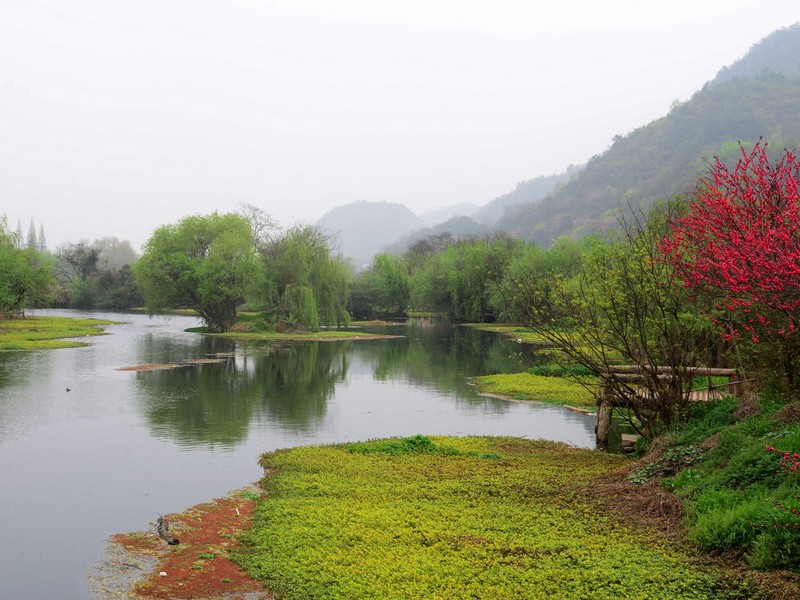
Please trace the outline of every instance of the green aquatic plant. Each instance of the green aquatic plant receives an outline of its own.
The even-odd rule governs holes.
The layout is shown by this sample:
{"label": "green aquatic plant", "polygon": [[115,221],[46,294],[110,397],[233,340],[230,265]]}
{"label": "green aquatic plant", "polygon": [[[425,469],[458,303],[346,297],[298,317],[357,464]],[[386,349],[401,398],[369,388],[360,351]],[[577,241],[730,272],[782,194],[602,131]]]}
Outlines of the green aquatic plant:
{"label": "green aquatic plant", "polygon": [[258,500],[252,527],[242,538],[242,545],[234,558],[238,564],[284,600],[350,598],[598,598],[709,598],[738,593],[725,585],[721,574],[712,567],[702,568],[686,550],[653,532],[636,530],[605,514],[588,496],[575,493],[576,487],[619,468],[628,461],[622,457],[571,448],[561,444],[512,438],[447,438],[416,436],[405,440],[300,448],[266,454],[261,462],[269,474],[261,483],[267,492]]}
{"label": "green aquatic plant", "polygon": [[[536,375],[527,372],[510,374],[500,374],[476,377],[472,379],[480,392],[497,394],[520,400],[531,400],[557,404],[563,404],[593,407],[596,403],[593,391],[584,385],[565,378]],[[586,378],[588,382],[594,380]]]}
{"label": "green aquatic plant", "polygon": [[88,345],[83,341],[78,341],[74,338],[83,338],[90,336],[104,335],[103,327],[114,324],[114,321],[93,319],[58,317],[37,317],[16,319],[7,319],[0,322],[0,351],[14,351],[81,347]]}

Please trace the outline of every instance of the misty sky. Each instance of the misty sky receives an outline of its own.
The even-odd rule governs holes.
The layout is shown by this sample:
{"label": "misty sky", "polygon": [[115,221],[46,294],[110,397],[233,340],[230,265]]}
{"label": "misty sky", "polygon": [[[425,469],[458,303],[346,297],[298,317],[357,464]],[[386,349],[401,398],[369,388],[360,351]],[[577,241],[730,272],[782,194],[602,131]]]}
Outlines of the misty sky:
{"label": "misty sky", "polygon": [[545,3],[526,0],[459,1],[293,0],[73,0],[69,1],[1,0],[0,5],[0,215],[7,214],[9,227],[43,224],[51,250],[64,242],[112,236],[130,240],[138,250],[155,228],[186,215],[235,210],[238,202],[254,203],[285,225],[314,221],[332,207],[357,200],[399,202],[418,212],[461,202],[486,203],[523,180],[563,171],[570,164],[580,164],[608,147],[612,139],[667,113],[672,102],[686,99],[770,32],[800,21],[796,0],[563,0]]}

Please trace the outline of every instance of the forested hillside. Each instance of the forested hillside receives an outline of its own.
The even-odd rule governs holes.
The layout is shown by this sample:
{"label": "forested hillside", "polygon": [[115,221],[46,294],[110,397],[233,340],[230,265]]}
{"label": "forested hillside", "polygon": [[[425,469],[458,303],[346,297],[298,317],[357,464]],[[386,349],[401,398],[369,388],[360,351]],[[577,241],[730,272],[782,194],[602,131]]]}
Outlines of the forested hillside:
{"label": "forested hillside", "polygon": [[729,67],[722,68],[712,83],[722,83],[738,77],[753,77],[765,70],[769,70],[783,74],[789,77],[800,77],[800,62],[798,58],[798,35],[800,35],[800,22],[789,27],[777,31],[757,43],[746,56]]}
{"label": "forested hillside", "polygon": [[[717,155],[727,159],[738,155],[738,143],[751,144],[762,137],[775,150],[797,146],[800,139],[800,42],[800,25],[777,31],[758,44],[740,61],[722,71],[716,82],[707,84],[689,100],[673,107],[668,115],[615,140],[607,151],[592,158],[582,172],[541,201],[527,204],[507,213],[497,226],[516,236],[546,245],[562,235],[578,236],[615,225],[615,211],[626,201],[647,207],[657,199],[669,198],[692,189],[710,160]],[[757,65],[772,65],[751,76]]]}
{"label": "forested hillside", "polygon": [[532,179],[519,182],[514,190],[496,198],[482,207],[473,217],[478,222],[492,225],[498,222],[508,211],[522,204],[535,202],[547,196],[574,175],[581,170],[578,166],[570,165],[563,173],[547,176],[540,176]]}

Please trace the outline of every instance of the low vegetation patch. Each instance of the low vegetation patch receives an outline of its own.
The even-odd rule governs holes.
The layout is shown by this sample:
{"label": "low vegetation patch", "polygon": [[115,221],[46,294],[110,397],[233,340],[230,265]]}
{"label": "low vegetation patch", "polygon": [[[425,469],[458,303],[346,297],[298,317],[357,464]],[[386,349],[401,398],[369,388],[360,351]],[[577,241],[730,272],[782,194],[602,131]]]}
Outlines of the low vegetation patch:
{"label": "low vegetation patch", "polygon": [[102,327],[114,324],[114,321],[92,319],[53,317],[33,317],[18,319],[9,319],[0,321],[0,351],[14,351],[48,349],[80,347],[88,345],[84,342],[64,338],[74,338],[90,336],[104,335]]}
{"label": "low vegetation patch", "polygon": [[690,539],[704,549],[737,555],[743,553],[753,567],[765,569],[787,569],[800,573],[800,474],[795,467],[800,460],[800,423],[794,418],[785,418],[793,405],[766,400],[747,399],[743,402],[733,397],[723,400],[694,406],[691,420],[672,434],[666,453],[692,459],[679,473],[664,481],[664,485],[685,499]]}
{"label": "low vegetation patch", "polygon": [[509,324],[493,324],[472,323],[463,325],[465,326],[484,331],[499,333],[520,343],[524,343],[540,345],[549,345],[548,340],[543,336],[534,332],[528,328],[524,326]]}
{"label": "low vegetation patch", "polygon": [[703,566],[685,549],[654,532],[639,530],[603,514],[591,497],[576,492],[576,488],[627,464],[622,457],[571,448],[555,443],[506,438],[444,438],[417,436],[403,440],[376,441],[358,444],[300,448],[267,454],[260,461],[270,474],[261,482],[267,493],[258,500],[253,523],[235,556],[236,562],[283,599],[368,598],[687,598],[750,597],[743,584],[725,585],[722,571]]}
{"label": "low vegetation patch", "polygon": [[578,383],[561,377],[555,377],[544,375],[535,375],[528,372],[510,374],[499,374],[472,378],[480,392],[506,396],[513,399],[541,401],[556,404],[591,407],[595,407],[595,400],[593,391]]}

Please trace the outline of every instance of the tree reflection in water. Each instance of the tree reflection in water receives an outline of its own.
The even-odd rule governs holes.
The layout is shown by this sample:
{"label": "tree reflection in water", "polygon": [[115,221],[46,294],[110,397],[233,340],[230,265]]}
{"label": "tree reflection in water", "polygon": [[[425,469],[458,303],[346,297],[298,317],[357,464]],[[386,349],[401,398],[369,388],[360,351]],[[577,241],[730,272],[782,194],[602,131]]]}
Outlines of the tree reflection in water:
{"label": "tree reflection in water", "polygon": [[[532,348],[512,343],[499,335],[444,323],[412,321],[404,327],[388,328],[382,332],[405,336],[393,339],[329,342],[242,342],[238,345],[220,346],[220,340],[203,342],[200,348],[206,353],[235,348],[224,362],[182,367],[170,370],[140,372],[136,376],[141,389],[145,391],[145,413],[156,434],[188,446],[207,445],[234,446],[246,438],[251,422],[268,422],[291,432],[309,432],[321,425],[327,414],[327,404],[334,394],[336,385],[345,381],[351,361],[367,367],[377,381],[401,381],[442,391],[472,402],[483,402],[468,385],[468,378],[475,375],[525,370],[534,359]],[[159,357],[186,360],[185,348],[170,348],[168,343],[166,348],[146,348],[139,354],[145,362]]]}
{"label": "tree reflection in water", "polygon": [[183,445],[216,445],[230,448],[245,439],[252,420],[270,420],[289,430],[300,431],[312,429],[324,419],[328,400],[333,393],[335,384],[343,380],[347,375],[346,343],[312,343],[281,344],[249,344],[244,351],[228,357],[219,363],[184,366],[167,370],[143,371],[137,374],[138,383],[145,392],[146,416],[157,435],[173,438]]}

